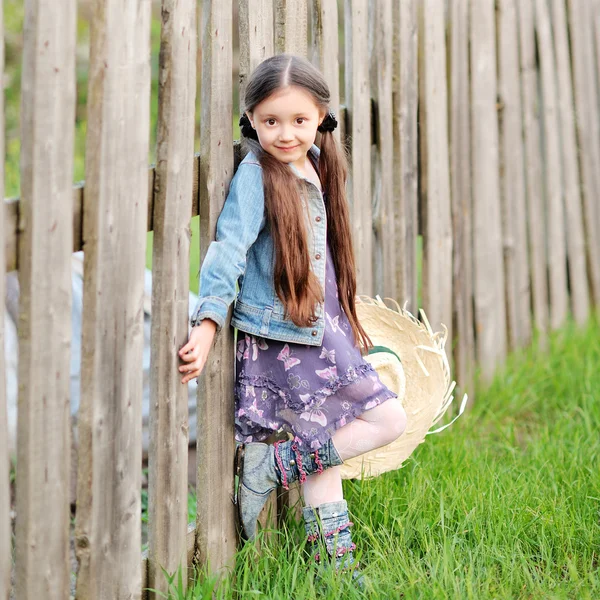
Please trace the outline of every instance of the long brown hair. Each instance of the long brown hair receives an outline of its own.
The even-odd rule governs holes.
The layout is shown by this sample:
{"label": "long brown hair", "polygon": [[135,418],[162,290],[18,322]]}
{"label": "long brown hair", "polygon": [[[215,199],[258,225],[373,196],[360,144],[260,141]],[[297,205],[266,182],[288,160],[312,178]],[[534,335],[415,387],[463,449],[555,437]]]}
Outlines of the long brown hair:
{"label": "long brown hair", "polygon": [[[274,282],[275,290],[283,304],[286,316],[299,327],[307,327],[316,323],[316,306],[324,300],[324,292],[311,268],[307,234],[303,212],[301,180],[294,176],[288,165],[262,150],[255,136],[250,134],[245,140],[249,148],[257,155],[262,167],[267,217],[275,248]],[[350,323],[356,341],[365,350],[372,346],[372,342],[358,320],[355,307],[356,285],[356,269],[352,241],[348,202],[346,196],[347,162],[345,155],[331,132],[322,132],[318,168],[322,185],[326,193],[327,234],[336,274],[340,303]],[[322,75],[308,60],[292,55],[282,54],[267,59],[260,64],[249,79],[244,98],[245,112],[252,112],[257,105],[279,89],[289,86],[298,86],[309,92],[320,109],[328,110],[330,92]]]}

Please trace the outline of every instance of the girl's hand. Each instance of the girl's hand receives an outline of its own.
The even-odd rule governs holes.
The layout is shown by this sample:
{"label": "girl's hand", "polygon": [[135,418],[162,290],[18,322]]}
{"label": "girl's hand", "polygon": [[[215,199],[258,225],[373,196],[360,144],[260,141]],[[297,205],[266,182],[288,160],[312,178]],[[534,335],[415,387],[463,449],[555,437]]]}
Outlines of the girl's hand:
{"label": "girl's hand", "polygon": [[179,367],[179,371],[185,374],[181,381],[184,384],[200,375],[204,367],[216,333],[217,323],[207,318],[202,320],[200,324],[192,328],[188,342],[179,350],[179,358],[187,363]]}

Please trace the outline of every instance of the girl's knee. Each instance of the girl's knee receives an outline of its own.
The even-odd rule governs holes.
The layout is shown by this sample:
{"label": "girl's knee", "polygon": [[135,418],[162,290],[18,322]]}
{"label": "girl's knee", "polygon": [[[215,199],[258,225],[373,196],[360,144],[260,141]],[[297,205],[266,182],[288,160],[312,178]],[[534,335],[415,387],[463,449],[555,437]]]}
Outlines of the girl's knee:
{"label": "girl's knee", "polygon": [[386,400],[382,406],[386,406],[387,409],[386,414],[386,422],[389,424],[390,442],[393,441],[402,435],[406,428],[407,422],[407,417],[405,409],[403,408],[402,401],[398,398],[391,398]]}

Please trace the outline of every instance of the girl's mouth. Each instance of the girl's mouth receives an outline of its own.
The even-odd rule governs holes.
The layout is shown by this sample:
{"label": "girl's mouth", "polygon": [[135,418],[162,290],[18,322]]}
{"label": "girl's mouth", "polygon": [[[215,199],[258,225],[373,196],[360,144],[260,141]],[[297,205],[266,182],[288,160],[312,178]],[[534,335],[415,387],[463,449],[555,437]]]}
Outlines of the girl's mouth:
{"label": "girl's mouth", "polygon": [[277,149],[282,151],[287,152],[295,149],[299,146],[297,144],[296,146],[288,147],[280,147],[276,146]]}

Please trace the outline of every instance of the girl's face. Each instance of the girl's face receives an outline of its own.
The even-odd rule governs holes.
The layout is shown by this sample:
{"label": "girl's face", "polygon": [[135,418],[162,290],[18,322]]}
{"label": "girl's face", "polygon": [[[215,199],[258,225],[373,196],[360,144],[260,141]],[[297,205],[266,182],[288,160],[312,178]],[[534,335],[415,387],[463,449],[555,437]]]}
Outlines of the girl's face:
{"label": "girl's face", "polygon": [[317,128],[325,116],[325,110],[319,108],[310,93],[300,87],[294,86],[289,86],[278,90],[257,105],[252,112],[248,112],[248,116],[257,134],[262,148],[267,152],[282,162],[292,164],[303,171],[307,154],[316,137]]}

